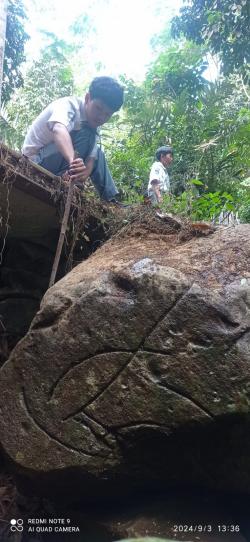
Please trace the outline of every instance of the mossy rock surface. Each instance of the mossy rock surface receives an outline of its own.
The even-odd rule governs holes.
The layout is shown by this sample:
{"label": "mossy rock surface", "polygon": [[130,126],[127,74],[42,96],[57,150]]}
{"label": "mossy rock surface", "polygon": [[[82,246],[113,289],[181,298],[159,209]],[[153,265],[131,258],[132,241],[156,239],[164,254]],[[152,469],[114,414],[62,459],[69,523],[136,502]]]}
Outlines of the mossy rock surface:
{"label": "mossy rock surface", "polygon": [[0,370],[0,446],[20,479],[23,492],[38,493],[50,499],[101,500],[124,498],[131,493],[149,488],[161,492],[171,487],[200,487],[218,491],[250,493],[250,402],[249,397],[250,375],[250,271],[250,224],[228,229],[220,228],[205,238],[194,237],[182,243],[178,232],[159,236],[153,231],[139,237],[135,234],[114,237],[47,291],[26,336],[20,341]]}

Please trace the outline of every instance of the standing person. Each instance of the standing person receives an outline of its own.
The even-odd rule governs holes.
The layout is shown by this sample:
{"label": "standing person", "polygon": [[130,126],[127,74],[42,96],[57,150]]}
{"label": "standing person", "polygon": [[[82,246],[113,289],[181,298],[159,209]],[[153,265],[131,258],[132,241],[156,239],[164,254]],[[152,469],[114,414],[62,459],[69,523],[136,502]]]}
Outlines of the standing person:
{"label": "standing person", "polygon": [[107,165],[104,153],[97,145],[97,128],[107,122],[115,111],[119,110],[123,103],[123,89],[117,81],[110,77],[96,77],[91,83],[88,91],[83,100],[74,96],[57,99],[47,106],[34,121],[29,129],[25,138],[22,150],[23,154],[33,161],[56,175],[61,175],[67,171],[70,176],[71,182],[83,183],[90,177],[101,198],[107,201],[113,201],[117,203],[115,199],[118,192]]}
{"label": "standing person", "polygon": [[153,204],[157,204],[162,203],[162,193],[170,193],[170,183],[167,168],[173,161],[173,151],[172,147],[168,146],[163,146],[158,148],[156,152],[156,160],[153,164],[151,168],[148,186],[148,195],[150,199]]}

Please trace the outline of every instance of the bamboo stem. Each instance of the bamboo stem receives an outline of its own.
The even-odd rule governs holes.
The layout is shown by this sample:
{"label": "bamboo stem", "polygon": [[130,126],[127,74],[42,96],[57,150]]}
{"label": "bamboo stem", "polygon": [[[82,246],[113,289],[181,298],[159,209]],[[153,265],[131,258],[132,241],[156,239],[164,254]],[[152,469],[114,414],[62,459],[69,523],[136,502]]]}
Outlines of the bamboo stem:
{"label": "bamboo stem", "polygon": [[69,181],[69,186],[66,203],[65,207],[64,214],[61,226],[60,234],[58,242],[55,256],[51,274],[49,283],[49,287],[50,287],[54,284],[56,276],[61,255],[63,245],[67,228],[69,215],[72,201],[72,199],[74,184],[73,182]]}

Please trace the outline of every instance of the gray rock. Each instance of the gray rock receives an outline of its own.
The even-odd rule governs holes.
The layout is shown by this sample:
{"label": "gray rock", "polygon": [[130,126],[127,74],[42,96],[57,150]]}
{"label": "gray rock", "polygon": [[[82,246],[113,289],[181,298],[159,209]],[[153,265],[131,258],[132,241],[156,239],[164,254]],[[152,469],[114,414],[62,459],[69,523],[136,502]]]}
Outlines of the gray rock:
{"label": "gray rock", "polygon": [[238,226],[231,231],[222,229],[205,239],[193,239],[183,244],[165,242],[149,235],[143,242],[135,238],[119,239],[107,244],[48,291],[27,335],[17,346],[0,371],[0,439],[5,453],[26,485],[42,493],[52,495],[66,488],[69,499],[81,494],[88,499],[149,487],[163,487],[179,484],[195,484],[210,488],[243,491],[250,491],[250,442],[249,433],[250,369],[249,345],[250,331],[250,291],[249,282],[250,226]]}

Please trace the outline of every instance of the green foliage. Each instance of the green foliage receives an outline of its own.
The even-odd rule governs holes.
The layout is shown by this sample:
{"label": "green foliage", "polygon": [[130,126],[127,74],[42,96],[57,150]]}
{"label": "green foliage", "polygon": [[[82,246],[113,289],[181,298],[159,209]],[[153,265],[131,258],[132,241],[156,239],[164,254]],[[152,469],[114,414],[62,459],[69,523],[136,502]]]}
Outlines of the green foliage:
{"label": "green foliage", "polygon": [[25,80],[24,87],[17,91],[12,101],[8,103],[4,114],[7,125],[5,126],[4,135],[5,142],[16,149],[20,150],[25,135],[29,126],[37,115],[52,101],[60,97],[71,95],[73,91],[73,78],[70,66],[65,56],[64,47],[64,43],[61,41],[54,40],[51,45],[45,48],[42,52],[39,60],[35,61],[27,72]]}
{"label": "green foliage", "polygon": [[15,148],[16,146],[17,137],[18,129],[18,124],[15,119],[11,120],[8,114],[8,112],[6,106],[2,105],[1,109],[0,120],[0,128],[1,140],[11,148]]}
{"label": "green foliage", "polygon": [[147,78],[147,82],[150,86],[152,90],[157,96],[170,97],[175,100],[178,97],[185,93],[187,101],[195,101],[198,97],[198,93],[207,85],[207,81],[203,78],[202,74],[207,67],[207,63],[203,57],[203,52],[200,46],[196,46],[188,42],[183,42],[177,43],[175,42],[161,52],[149,72]]}
{"label": "green foliage", "polygon": [[[170,169],[170,176],[173,194],[180,197],[175,204],[187,209],[185,198],[189,198],[188,192],[190,179],[201,179],[203,183],[203,192],[220,194],[227,193],[235,198],[239,189],[241,180],[249,173],[250,123],[248,89],[240,76],[235,74],[229,77],[220,79],[214,84],[204,80],[202,76],[204,66],[203,51],[200,47],[191,48],[187,43],[174,45],[172,41],[170,48],[159,55],[155,63],[151,66],[144,84],[137,85],[132,81],[123,80],[126,88],[126,101],[120,124],[112,129],[112,137],[104,140],[112,172],[125,198],[130,202],[140,198],[147,188],[150,167],[154,159],[155,151],[160,145],[172,142],[174,149],[174,161]],[[194,211],[200,219],[203,214],[206,219],[216,213],[212,196],[206,196],[205,200],[199,200]],[[219,203],[220,210],[227,205],[223,198]]]}
{"label": "green foliage", "polygon": [[[176,41],[170,38],[168,28],[154,40],[157,57],[150,67],[144,81],[140,84],[121,76],[121,81],[125,88],[125,103],[122,111],[115,115],[102,130],[102,140],[111,171],[125,201],[140,202],[147,189],[150,168],[155,158],[155,151],[159,146],[170,143],[174,149],[174,161],[169,171],[171,184],[171,197],[165,197],[163,207],[174,213],[179,213],[196,220],[215,220],[223,212],[237,211],[241,219],[250,221],[250,188],[243,183],[250,175],[250,91],[245,77],[248,50],[242,48],[245,42],[247,17],[243,20],[247,5],[245,0],[238,0],[230,7],[228,0],[216,2],[217,8],[215,12],[215,0],[192,0],[190,5],[182,9],[181,16],[173,22],[176,33],[186,33],[193,41],[186,41],[182,38]],[[40,59],[33,63],[26,74],[24,87],[18,90],[13,98],[2,111],[1,130],[10,146],[19,149],[29,125],[40,111],[53,100],[73,92],[73,73],[78,73],[77,88],[83,91],[92,76],[85,66],[85,58],[94,58],[94,40],[95,28],[89,15],[82,15],[71,28],[73,39],[71,45],[55,38],[54,34],[44,33],[51,44],[42,51]],[[224,73],[233,72],[212,83],[203,78],[207,64],[206,57],[208,50],[218,53],[222,59]],[[234,41],[235,31],[239,33],[238,41]],[[228,57],[224,57],[227,50],[231,51]],[[231,27],[233,20],[237,29]]]}
{"label": "green foliage", "polygon": [[232,195],[226,192],[217,191],[215,192],[209,192],[205,191],[201,193],[199,189],[204,188],[204,184],[200,181],[196,179],[192,179],[187,183],[186,190],[180,195],[175,197],[171,196],[164,196],[164,200],[162,205],[163,209],[174,214],[186,216],[193,220],[204,220],[216,222],[221,213],[236,213],[237,209],[237,202]]}
{"label": "green foliage", "polygon": [[239,216],[241,221],[243,222],[250,223],[250,178],[243,180],[237,193],[239,202],[238,207]]}
{"label": "green foliage", "polygon": [[24,21],[26,17],[22,0],[8,0],[7,20],[6,31],[6,36],[4,56],[3,78],[2,91],[2,101],[6,103],[10,98],[13,91],[23,85],[23,77],[20,68],[21,64],[25,61],[24,46],[29,37],[24,28]]}
{"label": "green foliage", "polygon": [[217,54],[221,60],[222,64],[222,70],[226,76],[236,70],[246,74],[249,69],[250,56],[249,41],[250,15],[249,0],[192,0],[190,5],[181,8],[180,12],[180,16],[174,18],[172,22],[172,32],[175,37],[183,35],[188,39],[200,44],[205,44],[213,54]]}

